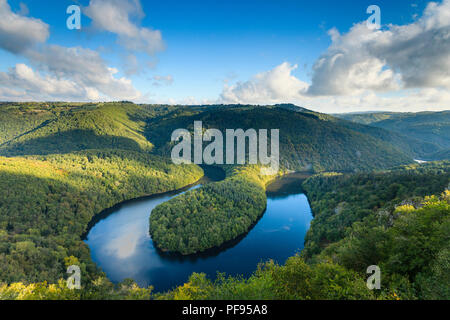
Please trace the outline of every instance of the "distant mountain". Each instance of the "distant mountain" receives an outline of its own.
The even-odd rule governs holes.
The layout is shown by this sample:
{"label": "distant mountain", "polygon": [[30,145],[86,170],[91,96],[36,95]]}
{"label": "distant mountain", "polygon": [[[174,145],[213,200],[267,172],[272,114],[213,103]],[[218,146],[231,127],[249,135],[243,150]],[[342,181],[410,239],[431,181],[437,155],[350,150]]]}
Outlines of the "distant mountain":
{"label": "distant mountain", "polygon": [[427,157],[423,158],[426,160],[446,160],[450,159],[450,149],[446,149],[432,154]]}
{"label": "distant mountain", "polygon": [[[418,151],[418,155],[424,158],[438,159],[442,159],[442,156],[446,154],[445,150],[450,148],[450,111],[443,111],[441,112],[398,113],[388,112],[353,114],[336,114],[334,116],[357,123],[364,124],[388,130],[419,141],[427,144],[423,154]],[[434,151],[432,145],[434,146]]]}

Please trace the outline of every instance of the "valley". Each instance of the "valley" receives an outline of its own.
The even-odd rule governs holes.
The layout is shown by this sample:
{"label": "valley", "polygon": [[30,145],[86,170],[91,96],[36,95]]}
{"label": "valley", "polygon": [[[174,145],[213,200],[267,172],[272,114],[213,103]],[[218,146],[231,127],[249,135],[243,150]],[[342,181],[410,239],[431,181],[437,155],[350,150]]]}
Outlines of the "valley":
{"label": "valley", "polygon": [[[434,279],[446,271],[436,266],[437,261],[448,259],[447,240],[438,234],[445,234],[448,223],[449,162],[445,160],[445,147],[436,140],[411,138],[395,131],[340,119],[291,105],[256,106],[246,105],[175,106],[163,105],[138,105],[127,102],[89,104],[45,103],[1,104],[0,180],[5,191],[0,198],[0,285],[0,296],[69,299],[303,299],[391,299],[394,294],[405,299],[447,296]],[[220,165],[225,175],[218,180],[205,183],[200,180],[208,169],[194,164],[174,165],[169,157],[172,149],[171,133],[181,127],[193,133],[195,121],[202,121],[204,130],[280,128],[280,172],[274,176],[261,175],[260,165]],[[366,291],[364,265],[380,263],[387,272],[386,287],[379,293]],[[83,276],[83,288],[78,292],[67,291],[62,282],[69,265],[79,265]],[[392,239],[409,239],[413,244],[417,236],[431,254],[409,260],[403,253],[417,251],[406,242],[398,244]],[[427,159],[426,152],[438,152],[445,161],[416,164],[413,159]],[[386,247],[374,248],[364,235],[369,234]],[[403,224],[419,222],[425,229],[406,230]],[[441,222],[437,225],[427,223],[428,216]],[[302,288],[303,282],[307,277],[310,288]],[[173,277],[160,276],[171,270]],[[294,191],[284,186],[294,183]],[[330,279],[340,279],[331,287]],[[183,188],[200,183],[188,190]]]}

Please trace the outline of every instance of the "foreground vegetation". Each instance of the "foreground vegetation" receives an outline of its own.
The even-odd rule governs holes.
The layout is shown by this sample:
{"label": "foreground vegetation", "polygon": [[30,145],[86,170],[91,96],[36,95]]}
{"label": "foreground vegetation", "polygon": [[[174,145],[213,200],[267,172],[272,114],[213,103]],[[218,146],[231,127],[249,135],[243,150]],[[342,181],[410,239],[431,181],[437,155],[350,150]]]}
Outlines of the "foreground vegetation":
{"label": "foreground vegetation", "polygon": [[422,165],[415,164],[392,169],[386,172],[353,174],[355,175],[330,173],[316,176],[307,180],[303,185],[308,195],[314,215],[314,219],[305,240],[306,244],[303,253],[306,257],[310,257],[320,252],[324,247],[343,238],[348,230],[355,222],[359,222],[375,213],[381,215],[392,211],[402,202],[409,203],[428,195],[438,195],[448,186],[450,178],[450,162],[427,163]]}
{"label": "foreground vegetation", "polygon": [[[310,178],[303,184],[311,196],[311,204],[317,219],[323,215],[321,224],[313,223],[306,244],[306,249],[301,255],[292,257],[282,266],[269,261],[261,265],[250,278],[230,277],[220,273],[215,281],[208,280],[204,274],[193,274],[187,283],[166,293],[154,293],[151,288],[140,288],[130,280],[114,285],[101,276],[83,284],[83,290],[68,290],[63,281],[56,284],[38,283],[32,284],[16,283],[0,286],[0,297],[4,299],[394,299],[450,299],[450,241],[449,237],[450,219],[450,191],[446,188],[450,181],[450,162],[441,162],[397,168],[389,171],[365,175],[359,174],[324,174]],[[333,231],[341,217],[355,210],[365,213],[349,216],[348,226],[331,240],[319,241],[320,246],[313,245],[316,233],[328,237],[329,233],[323,233],[323,228]],[[366,268],[371,265],[377,265],[381,268],[382,276],[381,290],[369,291],[366,286]],[[433,195],[427,192],[427,188],[446,190]],[[348,205],[339,205],[343,195],[348,195]],[[370,197],[359,197],[353,192],[355,188]],[[346,212],[346,206],[354,208]],[[365,203],[369,200],[370,206]]]}
{"label": "foreground vegetation", "polygon": [[[450,189],[450,161],[402,167],[385,172],[369,174],[326,174],[313,177],[303,183],[309,195],[315,218],[306,239],[305,247],[300,256],[291,257],[282,267],[270,262],[264,264],[248,279],[220,276],[214,283],[201,274],[194,274],[187,283],[165,294],[155,295],[158,299],[395,299],[450,299]],[[382,273],[381,290],[369,291],[366,286],[366,268],[372,265],[378,265]],[[345,204],[341,203],[342,197],[346,200]]]}

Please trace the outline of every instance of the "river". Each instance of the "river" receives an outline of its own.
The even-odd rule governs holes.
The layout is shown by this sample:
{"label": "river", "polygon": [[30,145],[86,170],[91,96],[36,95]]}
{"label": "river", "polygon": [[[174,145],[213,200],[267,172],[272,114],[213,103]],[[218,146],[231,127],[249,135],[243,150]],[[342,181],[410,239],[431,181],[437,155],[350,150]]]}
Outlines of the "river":
{"label": "river", "polygon": [[[153,208],[187,190],[130,201],[120,205],[102,215],[89,231],[85,241],[90,248],[93,261],[103,270],[111,281],[118,282],[128,278],[135,280],[141,286],[153,285],[156,291],[165,291],[184,283],[193,272],[202,272],[207,274],[211,279],[215,278],[217,271],[224,272],[228,275],[240,275],[249,276],[256,268],[258,263],[272,259],[281,264],[289,257],[300,251],[303,247],[306,233],[313,217],[308,200],[301,188],[301,176],[294,174],[278,180],[268,187],[267,196],[267,209],[262,217],[247,234],[222,246],[197,255],[187,256],[163,253],[154,247],[149,231],[149,217]],[[202,183],[209,183],[207,179],[189,189],[200,188]]]}

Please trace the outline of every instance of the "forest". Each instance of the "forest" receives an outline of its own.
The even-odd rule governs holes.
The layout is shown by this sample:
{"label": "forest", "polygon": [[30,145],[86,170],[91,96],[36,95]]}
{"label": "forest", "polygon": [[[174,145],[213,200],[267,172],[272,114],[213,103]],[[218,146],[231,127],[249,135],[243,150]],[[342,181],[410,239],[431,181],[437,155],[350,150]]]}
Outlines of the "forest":
{"label": "forest", "polygon": [[[0,299],[449,299],[449,202],[450,162],[445,161],[414,164],[413,158],[431,152],[440,152],[446,160],[446,152],[435,149],[433,141],[428,142],[376,127],[351,122],[291,105],[259,106],[189,106],[137,105],[126,102],[92,104],[74,103],[5,103],[0,105],[0,181],[4,191],[0,196]],[[314,175],[302,183],[315,217],[305,240],[305,249],[281,266],[269,261],[261,264],[250,278],[219,276],[214,281],[201,274],[193,274],[187,283],[164,293],[153,291],[152,287],[140,288],[130,279],[114,285],[91,259],[89,249],[82,239],[91,220],[102,211],[126,200],[178,189],[194,183],[203,176],[203,169],[194,165],[175,166],[167,156],[171,148],[170,135],[175,128],[191,128],[197,119],[209,128],[274,128],[280,125],[280,147],[282,172],[301,171]],[[261,177],[257,166],[225,167],[226,178],[186,193],[159,206],[152,212],[149,232],[161,250],[190,254],[217,246],[246,232],[260,217],[266,206],[265,188],[273,177]],[[367,291],[365,267],[371,264],[380,265],[387,283],[381,291]],[[79,265],[85,278],[82,290],[69,290],[65,285],[66,267],[74,264]]]}
{"label": "forest", "polygon": [[[169,156],[173,145],[170,138],[173,131],[179,128],[185,128],[193,132],[194,121],[202,121],[204,129],[214,128],[223,132],[227,129],[280,129],[280,165],[287,170],[319,172],[324,171],[348,171],[381,169],[412,162],[411,143],[400,137],[396,146],[387,139],[392,136],[388,131],[382,130],[385,136],[373,133],[371,128],[367,127],[367,132],[360,132],[362,126],[358,124],[343,124],[342,120],[303,109],[296,111],[287,110],[285,105],[261,107],[249,106],[220,106],[205,108],[180,108],[172,112],[149,119],[147,126],[146,135],[155,146],[155,152],[164,156]],[[400,149],[399,145],[406,145],[406,149]]]}
{"label": "forest", "polygon": [[77,262],[89,278],[100,273],[90,257],[89,249],[81,238],[92,218],[103,210],[123,201],[139,197],[178,189],[195,182],[203,176],[202,168],[187,165],[175,166],[170,161],[156,156],[129,151],[111,150],[91,150],[63,155],[29,156],[22,158],[10,158],[0,157],[0,179],[4,191],[0,196],[0,282],[10,283],[19,281],[34,282],[47,281],[55,284],[65,272],[67,263]]}
{"label": "forest", "polygon": [[[262,264],[249,279],[221,275],[213,282],[201,274],[194,274],[188,283],[164,294],[154,296],[158,299],[388,299],[394,300],[407,299],[450,299],[450,293],[450,184],[450,161],[404,166],[387,171],[368,174],[320,174],[307,179],[303,185],[310,199],[315,218],[306,238],[306,249],[299,255],[292,257],[283,265],[277,265],[270,261]],[[366,286],[366,268],[370,265],[378,265],[382,271],[383,283],[381,290],[369,291]]]}
{"label": "forest", "polygon": [[448,159],[448,154],[450,151],[450,111],[443,111],[439,112],[400,113],[390,112],[366,113],[360,114],[356,113],[350,114],[337,114],[336,117],[371,126],[375,128],[379,128],[395,132],[405,137],[419,141],[426,147],[420,155],[422,159],[429,160],[443,160]]}
{"label": "forest", "polygon": [[[154,292],[152,287],[140,288],[130,280],[113,285],[105,276],[100,276],[75,292],[67,288],[62,280],[56,283],[16,283],[0,285],[0,298],[5,299],[157,299],[165,300],[258,299],[379,299],[386,300],[449,299],[450,269],[449,233],[450,221],[450,191],[443,181],[449,182],[449,162],[438,162],[425,165],[416,165],[396,168],[391,171],[379,172],[362,178],[357,174],[351,174],[345,177],[339,174],[317,175],[305,181],[304,187],[317,194],[322,193],[327,200],[323,203],[319,200],[311,200],[312,205],[319,209],[314,212],[317,216],[332,211],[336,216],[342,213],[334,207],[341,197],[336,191],[350,192],[355,186],[379,199],[377,207],[372,207],[367,215],[349,224],[343,236],[324,244],[314,253],[310,250],[289,258],[283,266],[270,261],[262,263],[249,278],[235,277],[219,274],[214,281],[199,273],[193,273],[188,282],[165,293]],[[381,290],[369,291],[366,286],[366,266],[372,264],[379,265],[383,273],[383,285]],[[424,193],[419,186],[425,177],[430,182],[438,177],[437,184],[442,186],[444,191],[423,197],[418,195]],[[356,209],[366,207],[364,198],[353,199],[352,206]],[[398,184],[389,176],[395,172],[402,181],[403,191],[398,193]],[[322,228],[315,223],[311,228],[312,233]],[[324,222],[328,228],[333,228],[332,223]],[[366,182],[376,179],[377,185]],[[387,192],[397,190],[387,198]],[[305,244],[315,241],[309,238]],[[431,186],[426,182],[423,188]]]}
{"label": "forest", "polygon": [[228,241],[232,240],[248,231],[263,213],[266,205],[265,185],[273,177],[260,175],[260,169],[257,165],[228,169],[228,177],[223,181],[206,185],[201,188],[189,191],[160,205],[153,210],[150,219],[150,233],[154,242],[162,251],[178,252],[182,254],[191,254],[219,246]]}

